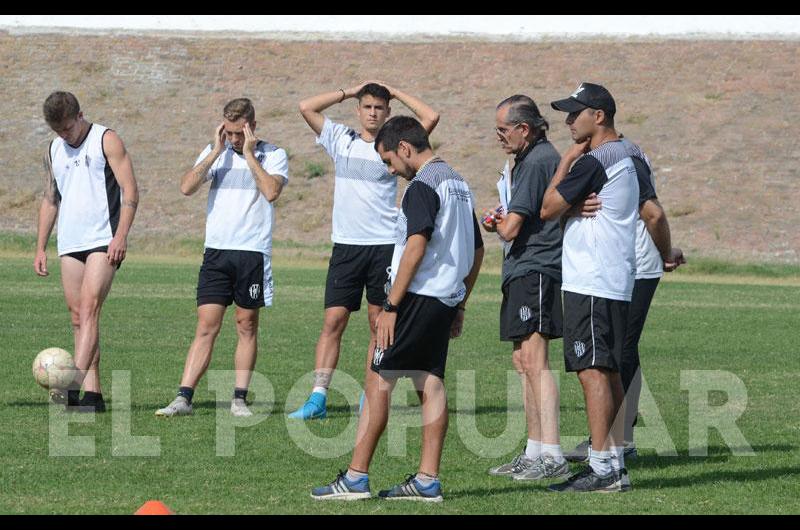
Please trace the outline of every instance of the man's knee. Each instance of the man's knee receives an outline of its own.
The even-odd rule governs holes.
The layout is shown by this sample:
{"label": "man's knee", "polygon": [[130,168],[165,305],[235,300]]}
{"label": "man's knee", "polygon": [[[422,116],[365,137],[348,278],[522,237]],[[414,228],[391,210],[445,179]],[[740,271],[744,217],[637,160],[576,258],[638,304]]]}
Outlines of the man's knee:
{"label": "man's knee", "polygon": [[78,322],[80,323],[98,319],[101,307],[102,307],[102,300],[97,296],[83,296],[81,300],[78,312]]}
{"label": "man's knee", "polygon": [[237,315],[236,322],[237,332],[240,337],[250,338],[256,335],[258,330],[258,311],[254,315],[252,314]]}
{"label": "man's knee", "polygon": [[323,325],[322,334],[328,337],[334,337],[332,338],[341,337],[347,324],[349,314],[336,312],[337,313],[326,313]]}

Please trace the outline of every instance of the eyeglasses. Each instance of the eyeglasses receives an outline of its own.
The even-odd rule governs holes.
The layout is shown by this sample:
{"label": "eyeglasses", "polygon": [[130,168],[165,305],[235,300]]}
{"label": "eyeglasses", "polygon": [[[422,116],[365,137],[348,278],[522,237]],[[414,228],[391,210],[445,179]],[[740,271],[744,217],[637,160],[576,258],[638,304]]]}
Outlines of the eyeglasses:
{"label": "eyeglasses", "polygon": [[505,137],[513,131],[514,129],[523,124],[520,122],[516,122],[511,128],[507,128],[503,127],[504,128],[496,127],[494,129],[495,133],[500,136]]}

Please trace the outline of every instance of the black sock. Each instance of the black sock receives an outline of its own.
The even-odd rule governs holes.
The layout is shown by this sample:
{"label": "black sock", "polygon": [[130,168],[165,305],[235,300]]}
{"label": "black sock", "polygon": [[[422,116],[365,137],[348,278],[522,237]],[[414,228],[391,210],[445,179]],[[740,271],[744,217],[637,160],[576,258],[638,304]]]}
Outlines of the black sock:
{"label": "black sock", "polygon": [[67,406],[79,406],[80,402],[80,390],[73,390],[71,389],[67,391]]}
{"label": "black sock", "polygon": [[235,388],[234,391],[234,399],[240,399],[245,400],[247,396],[248,392],[248,390],[247,389]]}
{"label": "black sock", "polygon": [[89,391],[85,391],[82,401],[87,404],[92,404],[97,403],[103,401],[102,393],[93,392]]}
{"label": "black sock", "polygon": [[180,386],[179,390],[177,395],[185,397],[189,404],[190,403],[191,403],[193,398],[194,390],[194,389],[190,387]]}

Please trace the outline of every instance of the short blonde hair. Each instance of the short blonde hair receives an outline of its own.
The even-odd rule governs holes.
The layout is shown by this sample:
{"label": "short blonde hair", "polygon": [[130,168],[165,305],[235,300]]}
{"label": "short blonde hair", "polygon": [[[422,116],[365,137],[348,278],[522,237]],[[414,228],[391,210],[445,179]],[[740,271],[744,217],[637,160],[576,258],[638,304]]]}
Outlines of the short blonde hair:
{"label": "short blonde hair", "polygon": [[253,123],[255,120],[255,111],[251,100],[247,98],[237,98],[227,103],[224,108],[223,113],[224,118],[232,122],[237,121],[242,118],[245,118],[248,123]]}

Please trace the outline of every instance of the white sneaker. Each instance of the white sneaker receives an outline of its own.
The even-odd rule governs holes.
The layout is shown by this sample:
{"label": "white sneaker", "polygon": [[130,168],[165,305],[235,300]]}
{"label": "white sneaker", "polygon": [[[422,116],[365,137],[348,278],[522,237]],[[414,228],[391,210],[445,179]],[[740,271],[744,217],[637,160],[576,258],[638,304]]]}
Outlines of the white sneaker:
{"label": "white sneaker", "polygon": [[65,391],[60,389],[54,388],[49,390],[49,399],[50,403],[55,404],[62,405],[67,403],[67,397]]}
{"label": "white sneaker", "polygon": [[179,395],[167,406],[156,411],[154,415],[161,417],[168,417],[190,415],[193,413],[192,406],[185,397]]}
{"label": "white sneaker", "polygon": [[240,417],[249,417],[253,415],[247,406],[244,399],[238,398],[232,399],[230,411],[233,416]]}

